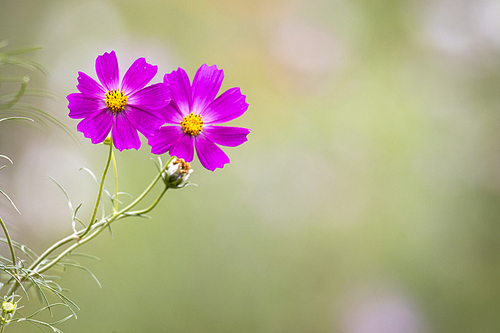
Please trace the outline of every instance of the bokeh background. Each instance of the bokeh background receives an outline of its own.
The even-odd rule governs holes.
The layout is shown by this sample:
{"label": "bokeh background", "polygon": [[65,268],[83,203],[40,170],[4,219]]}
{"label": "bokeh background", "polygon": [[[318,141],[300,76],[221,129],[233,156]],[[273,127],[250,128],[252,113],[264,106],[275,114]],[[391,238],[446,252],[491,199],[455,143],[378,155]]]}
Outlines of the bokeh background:
{"label": "bokeh background", "polygon": [[[181,66],[192,77],[201,64],[215,64],[226,71],[222,91],[238,85],[247,96],[249,111],[230,125],[252,128],[248,142],[237,148],[224,148],[232,163],[211,173],[194,160],[191,180],[199,186],[170,192],[150,220],[132,219],[114,224],[112,237],[106,232],[79,250],[100,257],[100,261],[78,259],[101,280],[102,290],[86,272],[75,269],[53,274],[63,276],[59,284],[71,290],[67,295],[81,307],[77,318],[59,326],[65,332],[279,332],[400,333],[433,332],[500,332],[500,2],[493,0],[354,0],[144,0],[44,1],[0,0],[0,39],[8,39],[10,48],[38,45],[44,48],[30,56],[48,68],[47,77],[32,71],[30,87],[46,89],[59,98],[32,101],[59,118],[76,133],[77,121],[68,118],[66,95],[76,91],[78,70],[95,77],[95,57],[115,49],[123,73],[138,56],[160,67],[154,82]],[[93,145],[79,133],[77,143],[56,125],[1,123],[0,153],[11,157],[15,163],[0,171],[0,185],[20,207],[21,217],[3,200],[0,207],[15,239],[39,252],[70,232],[70,215],[64,195],[46,176],[54,177],[65,187],[75,205],[82,203],[81,218],[89,218],[97,187],[89,175],[78,170],[83,165],[100,175],[108,150],[103,145]],[[140,150],[118,153],[120,190],[137,195],[156,174],[146,139]],[[33,332],[30,327],[17,326],[14,332]]]}

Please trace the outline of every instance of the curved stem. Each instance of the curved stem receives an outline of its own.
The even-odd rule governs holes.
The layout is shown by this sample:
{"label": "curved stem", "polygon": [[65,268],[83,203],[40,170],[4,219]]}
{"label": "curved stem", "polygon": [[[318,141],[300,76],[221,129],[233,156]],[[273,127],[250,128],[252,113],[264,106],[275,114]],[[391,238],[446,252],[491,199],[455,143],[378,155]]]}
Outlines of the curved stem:
{"label": "curved stem", "polygon": [[[73,250],[94,238],[110,225],[114,221],[130,214],[125,214],[128,211],[140,202],[151,190],[159,180],[173,158],[173,156],[158,173],[158,174],[140,196],[126,207],[118,212],[114,212],[109,218],[93,224],[89,224],[89,227],[74,234],[66,237],[55,243],[44,252],[29,268],[29,270],[37,270],[36,274],[40,274],[49,269],[59,262],[66,255]],[[46,258],[55,250],[61,246],[77,238],[78,242],[70,246],[62,252],[48,264],[39,269],[37,269],[41,262]],[[104,179],[112,157],[112,145],[111,148],[101,182],[101,184],[93,216],[91,221],[95,220],[95,216],[102,192]],[[152,205],[144,210],[133,212],[135,214],[143,214],[148,212],[156,206],[169,187],[166,187]],[[7,295],[14,293],[19,286],[19,282],[16,280],[12,285]],[[92,229],[98,229],[91,233]]]}
{"label": "curved stem", "polygon": [[149,207],[143,210],[129,212],[127,215],[140,215],[148,213],[150,211],[155,208],[155,206],[159,203],[161,199],[168,189],[168,187],[165,187],[165,188],[154,203]]}
{"label": "curved stem", "polygon": [[111,219],[110,221],[108,221],[100,227],[94,232],[90,234],[86,237],[78,242],[72,245],[59,254],[59,255],[48,264],[44,266],[36,272],[38,273],[36,274],[40,274],[49,269],[55,265],[64,257],[70,252],[73,250],[89,241],[95,237],[111,223]]}
{"label": "curved stem", "polygon": [[114,177],[115,191],[113,203],[113,212],[117,212],[118,208],[118,185],[117,170],[117,166],[115,156],[113,152],[112,154],[112,158],[114,170]]}
{"label": "curved stem", "polygon": [[151,190],[161,177],[163,172],[166,170],[173,157],[171,157],[171,158],[160,171],[158,174],[148,187],[144,190],[142,194],[126,207],[116,214],[120,215],[129,210],[132,208],[144,198]]}
{"label": "curved stem", "polygon": [[105,178],[113,155],[113,144],[111,141],[109,144],[110,147],[107,161],[102,175],[98,193],[92,216],[90,220],[87,228],[84,233],[80,236],[80,238],[85,236],[91,229],[92,225],[94,222],[101,199],[102,193],[102,192],[104,185]]}
{"label": "curved stem", "polygon": [[[98,194],[92,216],[90,220],[89,224],[87,228],[64,238],[55,243],[51,246],[39,257],[30,265],[29,270],[35,270],[40,263],[45,259],[55,250],[61,246],[73,240],[82,238],[89,233],[93,225],[93,222],[95,219],[101,198],[104,184],[105,177],[107,173],[112,156],[112,152],[113,146],[111,141],[109,145],[110,147],[108,157],[103,173],[100,184]],[[7,294],[9,295],[15,292],[19,286],[18,280],[16,279],[11,286]]]}
{"label": "curved stem", "polygon": [[[16,266],[16,258],[14,249],[9,233],[5,224],[3,220],[0,217],[0,223],[6,237],[7,242],[11,253],[12,263],[13,266]],[[3,331],[3,327],[2,325],[2,329]]]}
{"label": "curved stem", "polygon": [[[130,214],[124,214],[142,200],[150,191],[161,177],[162,173],[164,172],[167,167],[169,163],[167,163],[147,188],[143,192],[140,196],[125,208],[118,212],[114,212],[110,218],[105,220],[105,223],[99,226],[97,230],[93,233],[84,238],[81,235],[80,241],[74,244],[65,250],[61,253],[47,265],[40,269],[37,273],[41,273],[54,266],[58,262],[67,254],[73,250],[94,238],[106,228],[114,221],[124,216]],[[169,187],[165,187],[165,188],[154,203],[149,207],[141,211],[133,212],[131,213],[137,214],[135,213],[142,214],[147,213],[155,207],[161,199]]]}
{"label": "curved stem", "polygon": [[[29,268],[29,270],[33,270],[53,251],[63,245],[73,240],[78,238],[78,237],[74,235],[70,235],[55,243],[44,252],[41,256],[37,258]],[[19,280],[15,279],[9,290],[6,295],[8,295],[12,294],[16,291],[19,286]],[[20,279],[24,281],[24,278]]]}

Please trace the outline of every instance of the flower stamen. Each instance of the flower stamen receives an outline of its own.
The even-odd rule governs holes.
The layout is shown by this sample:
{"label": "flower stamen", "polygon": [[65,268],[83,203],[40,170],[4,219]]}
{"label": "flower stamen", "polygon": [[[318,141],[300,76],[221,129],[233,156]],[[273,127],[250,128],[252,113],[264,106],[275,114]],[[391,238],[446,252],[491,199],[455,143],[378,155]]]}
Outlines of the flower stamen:
{"label": "flower stamen", "polygon": [[195,136],[202,132],[204,122],[203,121],[201,116],[199,115],[194,114],[191,112],[190,114],[186,115],[180,123],[181,126],[184,132],[185,133],[190,135]]}
{"label": "flower stamen", "polygon": [[105,102],[108,107],[115,113],[125,110],[124,109],[127,104],[128,98],[128,96],[123,93],[124,92],[117,89],[114,89],[109,91],[105,94],[106,99]]}
{"label": "flower stamen", "polygon": [[171,164],[175,165],[179,164],[179,172],[182,174],[189,174],[190,168],[190,163],[184,161],[186,160],[182,159],[177,159]]}

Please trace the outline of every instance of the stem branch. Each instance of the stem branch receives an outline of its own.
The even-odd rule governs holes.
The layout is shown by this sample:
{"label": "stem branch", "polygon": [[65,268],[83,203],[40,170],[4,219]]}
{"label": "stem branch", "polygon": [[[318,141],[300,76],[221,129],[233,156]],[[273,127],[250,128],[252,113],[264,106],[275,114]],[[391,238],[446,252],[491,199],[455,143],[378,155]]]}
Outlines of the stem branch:
{"label": "stem branch", "polygon": [[83,234],[79,237],[84,237],[91,229],[92,225],[94,222],[95,218],[101,199],[104,182],[110,163],[113,153],[113,144],[111,141],[109,144],[110,147],[107,161],[102,175],[98,193],[92,216],[90,220],[87,228]]}
{"label": "stem branch", "polygon": [[[0,217],[0,223],[6,237],[11,254],[12,261],[12,265],[15,266],[16,266],[16,258],[13,245],[8,231],[6,226],[3,220]],[[3,325],[2,328],[3,330]],[[0,332],[1,333],[1,330]]]}

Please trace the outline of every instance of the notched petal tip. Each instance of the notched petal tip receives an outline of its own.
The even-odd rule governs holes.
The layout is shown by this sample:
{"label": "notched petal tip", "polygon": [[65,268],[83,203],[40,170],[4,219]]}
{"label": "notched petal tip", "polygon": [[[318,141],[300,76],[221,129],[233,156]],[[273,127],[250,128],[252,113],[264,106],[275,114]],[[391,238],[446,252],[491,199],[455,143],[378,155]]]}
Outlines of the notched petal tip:
{"label": "notched petal tip", "polygon": [[132,94],[141,89],[145,87],[153,78],[157,74],[158,66],[150,64],[146,62],[145,58],[138,58],[129,68],[123,78],[122,83],[122,89],[128,93],[128,94]]}
{"label": "notched petal tip", "polygon": [[171,98],[176,107],[183,115],[188,115],[192,110],[192,89],[191,84],[189,78],[187,74],[183,69],[179,67],[178,70],[175,70],[170,73],[165,74],[164,79],[164,83],[168,85],[171,94]]}
{"label": "notched petal tip", "polygon": [[77,89],[82,93],[93,95],[97,97],[98,96],[102,97],[105,93],[105,88],[91,77],[85,73],[83,72],[78,72],[78,76],[77,80],[78,82]]}
{"label": "notched petal tip", "polygon": [[83,118],[88,117],[92,115],[97,111],[106,109],[106,106],[103,101],[97,99],[92,95],[81,93],[72,93],[67,96],[69,113],[69,117],[75,119]]}
{"label": "notched petal tip", "polygon": [[231,147],[235,147],[240,145],[248,141],[247,135],[250,133],[250,129],[238,127],[220,126],[207,126],[204,130],[205,136],[210,140],[219,145]]}
{"label": "notched petal tip", "polygon": [[202,115],[206,121],[207,124],[213,124],[224,123],[239,117],[247,111],[249,105],[246,101],[246,96],[242,94],[239,87],[234,87],[226,91],[219,96],[211,103],[207,106]]}
{"label": "notched petal tip", "polygon": [[115,89],[118,88],[119,76],[118,60],[114,51],[109,52],[111,53],[105,53],[97,57],[95,67],[96,72],[99,80],[107,90]]}
{"label": "notched petal tip", "polygon": [[223,168],[225,164],[229,164],[230,161],[227,155],[223,152],[221,148],[205,136],[198,136],[195,141],[195,145],[197,154],[201,164],[208,170],[213,171],[218,168]]}

